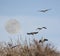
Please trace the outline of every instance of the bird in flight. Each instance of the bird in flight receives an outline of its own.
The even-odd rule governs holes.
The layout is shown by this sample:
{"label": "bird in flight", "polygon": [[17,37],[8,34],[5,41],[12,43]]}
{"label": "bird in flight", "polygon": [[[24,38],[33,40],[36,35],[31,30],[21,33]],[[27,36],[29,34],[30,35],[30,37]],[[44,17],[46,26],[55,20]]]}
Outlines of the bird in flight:
{"label": "bird in flight", "polygon": [[47,39],[42,37],[40,41],[39,39],[39,43],[42,43],[49,40]]}
{"label": "bird in flight", "polygon": [[43,12],[44,13],[52,9],[44,9],[42,10],[37,11],[39,12]]}
{"label": "bird in flight", "polygon": [[37,30],[48,29],[45,27],[41,27],[43,28],[37,28]]}
{"label": "bird in flight", "polygon": [[47,29],[46,27],[42,27],[42,28]]}
{"label": "bird in flight", "polygon": [[29,32],[31,33],[27,33],[27,35],[31,35],[38,34],[38,32]]}

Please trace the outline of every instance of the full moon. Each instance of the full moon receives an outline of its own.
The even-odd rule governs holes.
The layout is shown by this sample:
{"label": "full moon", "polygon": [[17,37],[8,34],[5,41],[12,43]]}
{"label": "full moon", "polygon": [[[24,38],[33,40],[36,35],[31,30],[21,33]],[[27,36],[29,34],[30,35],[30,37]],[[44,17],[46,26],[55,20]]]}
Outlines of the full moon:
{"label": "full moon", "polygon": [[15,34],[19,32],[20,30],[20,24],[16,19],[12,19],[8,21],[7,20],[5,27],[6,31],[11,34]]}

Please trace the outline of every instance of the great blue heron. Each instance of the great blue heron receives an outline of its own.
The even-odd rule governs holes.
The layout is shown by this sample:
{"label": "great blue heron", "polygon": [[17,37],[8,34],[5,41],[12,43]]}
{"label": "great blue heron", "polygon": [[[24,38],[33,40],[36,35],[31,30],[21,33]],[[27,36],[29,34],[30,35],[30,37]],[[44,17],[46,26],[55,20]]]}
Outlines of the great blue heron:
{"label": "great blue heron", "polygon": [[45,9],[43,10],[39,10],[39,12],[43,12],[44,13],[52,9]]}
{"label": "great blue heron", "polygon": [[38,34],[38,32],[29,32],[31,33],[27,33],[27,35],[31,35]]}

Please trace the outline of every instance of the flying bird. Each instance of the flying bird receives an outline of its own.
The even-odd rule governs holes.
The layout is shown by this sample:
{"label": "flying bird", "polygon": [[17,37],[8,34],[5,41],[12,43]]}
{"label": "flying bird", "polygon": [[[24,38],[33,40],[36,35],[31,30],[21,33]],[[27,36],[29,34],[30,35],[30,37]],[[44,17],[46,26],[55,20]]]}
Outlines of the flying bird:
{"label": "flying bird", "polygon": [[49,40],[42,37],[42,39],[38,41],[40,42],[38,43],[42,43]]}
{"label": "flying bird", "polygon": [[27,35],[31,35],[38,34],[38,32],[29,32],[31,33],[27,33]]}
{"label": "flying bird", "polygon": [[48,29],[45,27],[41,27],[43,28],[37,28],[37,30]]}
{"label": "flying bird", "polygon": [[47,29],[46,27],[42,27],[42,28]]}
{"label": "flying bird", "polygon": [[52,9],[45,9],[43,10],[39,10],[39,12],[43,12],[44,13]]}

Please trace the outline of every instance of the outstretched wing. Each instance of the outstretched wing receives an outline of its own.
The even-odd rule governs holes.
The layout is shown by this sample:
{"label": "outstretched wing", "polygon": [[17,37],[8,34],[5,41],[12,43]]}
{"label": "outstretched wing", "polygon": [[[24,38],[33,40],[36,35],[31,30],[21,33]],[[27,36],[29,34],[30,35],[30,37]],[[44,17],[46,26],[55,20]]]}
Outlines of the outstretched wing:
{"label": "outstretched wing", "polygon": [[27,33],[27,35],[33,35],[39,33],[37,32],[30,32],[32,33]]}
{"label": "outstretched wing", "polygon": [[42,27],[42,28],[47,29],[46,27]]}
{"label": "outstretched wing", "polygon": [[27,33],[27,35],[31,35],[31,33]]}
{"label": "outstretched wing", "polygon": [[48,41],[48,39],[44,39],[44,41]]}
{"label": "outstretched wing", "polygon": [[38,30],[42,30],[42,28],[37,28]]}
{"label": "outstretched wing", "polygon": [[37,34],[39,32],[34,32],[32,33]]}
{"label": "outstretched wing", "polygon": [[44,10],[40,10],[37,12],[46,12],[52,9],[46,9]]}

